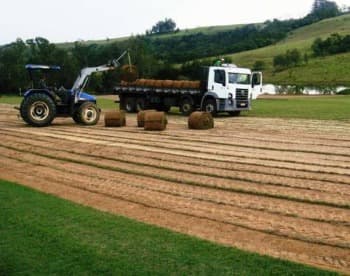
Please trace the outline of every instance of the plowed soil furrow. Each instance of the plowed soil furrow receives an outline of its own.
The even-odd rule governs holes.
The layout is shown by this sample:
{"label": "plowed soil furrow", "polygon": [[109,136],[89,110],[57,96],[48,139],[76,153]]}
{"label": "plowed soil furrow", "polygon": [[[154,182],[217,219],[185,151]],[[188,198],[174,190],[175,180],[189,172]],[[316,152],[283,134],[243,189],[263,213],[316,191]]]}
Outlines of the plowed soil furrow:
{"label": "plowed soil furrow", "polygon": [[[75,153],[81,156],[85,156],[87,160],[91,158],[100,158],[108,159],[103,161],[107,164],[112,161],[121,162],[125,162],[146,167],[157,168],[161,169],[172,170],[175,166],[177,172],[185,172],[203,175],[230,179],[254,182],[264,184],[268,184],[280,186],[295,187],[332,193],[336,193],[344,195],[350,195],[350,186],[336,183],[330,183],[312,180],[305,181],[304,179],[291,179],[287,177],[273,176],[273,175],[249,172],[251,173],[218,169],[207,166],[201,168],[197,165],[179,164],[162,160],[154,160],[147,158],[138,157],[136,160],[134,156],[129,156],[126,154],[117,154],[109,158],[105,158],[106,154],[91,154],[89,148],[79,149],[72,149],[70,145],[65,147],[61,145],[58,151],[64,151],[67,153]],[[25,149],[28,149],[28,145],[34,145],[46,150],[50,149],[46,142],[42,142],[33,140],[26,142],[24,138],[17,139],[13,138],[6,140],[6,144],[16,148],[21,146],[26,145]]]}
{"label": "plowed soil furrow", "polygon": [[[219,138],[216,142],[209,142],[205,140],[197,141],[186,140],[186,138],[178,139],[171,139],[162,135],[155,137],[151,137],[154,135],[145,135],[143,132],[133,133],[134,141],[138,143],[156,143],[160,146],[169,147],[169,148],[176,145],[176,148],[181,147],[185,149],[192,149],[194,145],[205,152],[214,152],[217,154],[228,155],[241,154],[259,156],[268,156],[272,158],[277,154],[279,157],[283,156],[288,161],[298,162],[299,158],[305,158],[313,160],[318,160],[318,162],[334,161],[339,162],[341,161],[344,164],[333,164],[345,167],[350,169],[350,152],[344,152],[343,148],[340,149],[330,148],[326,151],[312,151],[312,146],[307,146],[303,150],[301,145],[297,150],[292,147],[279,148],[275,146],[274,148],[256,144],[245,145],[245,141],[234,142],[223,144]],[[59,134],[63,131],[69,135],[76,135],[80,137],[84,137],[89,138],[93,135],[103,136],[110,141],[116,140],[125,141],[130,138],[130,133],[120,132],[113,132],[109,130],[103,130],[93,131],[87,135],[83,129],[77,129],[75,132],[68,128],[61,128],[52,131]],[[197,146],[199,142],[201,146]]]}
{"label": "plowed soil furrow", "polygon": [[232,246],[284,258],[350,273],[350,122],[284,119],[240,118],[221,117],[215,118],[215,128],[207,131],[187,130],[187,118],[169,115],[169,124],[165,132],[148,132],[136,127],[136,115],[127,115],[127,128],[104,128],[103,115],[98,125],[93,127],[82,127],[74,124],[72,118],[56,118],[52,126],[47,128],[33,128],[25,125],[11,105],[0,105],[0,178],[14,181],[94,207]]}
{"label": "plowed soil furrow", "polygon": [[[220,140],[222,142],[243,141],[247,140],[257,142],[267,143],[272,148],[277,145],[281,144],[287,146],[291,144],[294,145],[309,146],[307,145],[316,146],[324,146],[330,148],[335,148],[350,147],[350,134],[348,138],[344,136],[344,140],[332,138],[324,138],[320,139],[316,136],[311,138],[303,137],[301,133],[298,137],[301,139],[296,140],[295,137],[287,137],[283,134],[280,135],[276,133],[267,135],[268,134],[260,133],[258,137],[255,132],[247,132],[249,131],[243,133],[235,131],[227,137],[225,134],[226,131],[221,134],[222,136]],[[218,133],[209,134],[205,132],[203,136],[203,132],[191,131],[191,137],[188,136],[188,130],[182,130],[184,131],[177,130],[175,134],[171,135],[166,135],[167,137],[171,137],[179,139],[185,139],[193,141],[203,141],[217,142]],[[128,132],[138,132],[132,129],[131,128]],[[103,130],[103,127],[98,128]]]}
{"label": "plowed soil furrow", "polygon": [[[187,185],[175,185],[171,183],[172,189],[175,189],[177,194],[184,192],[186,194],[188,190],[196,194],[201,195],[206,194],[206,198],[199,197],[195,197],[200,199],[214,201],[220,204],[230,204],[241,207],[250,209],[263,210],[273,213],[278,213],[291,216],[308,218],[313,220],[332,221],[336,223],[346,224],[350,224],[347,220],[350,216],[350,210],[341,209],[323,206],[317,206],[318,211],[316,214],[309,211],[311,207],[313,211],[314,206],[312,205],[305,209],[305,204],[301,203],[276,199],[260,197],[252,195],[240,194],[217,190],[208,189],[203,187],[194,187]],[[63,147],[62,143],[66,143],[66,141],[58,141],[54,143],[58,148],[62,149]],[[37,140],[31,140],[33,148],[40,146]],[[170,183],[166,182],[164,185],[169,188]],[[135,180],[139,182],[139,177],[134,176]],[[201,190],[210,191],[209,193],[205,193]],[[23,137],[22,142],[26,139]],[[325,210],[323,213],[320,209]],[[91,148],[86,150],[91,151]],[[70,168],[67,166],[66,170]],[[283,205],[282,209],[279,207]],[[96,152],[93,149],[92,152]]]}
{"label": "plowed soil furrow", "polygon": [[[350,184],[350,176],[324,173],[316,173],[308,171],[299,171],[291,168],[283,169],[276,168],[268,164],[260,165],[245,163],[238,160],[231,162],[223,162],[196,158],[195,163],[195,167],[205,167],[219,169],[231,173],[237,171],[260,173],[269,175],[286,177],[299,179],[300,180],[316,180],[322,182],[326,182],[346,184]],[[193,159],[189,157],[155,152],[151,152],[143,150],[135,151],[120,147],[106,147],[102,145],[96,145],[90,143],[88,147],[84,147],[85,151],[102,157],[109,156],[115,158],[121,155],[125,156],[130,159],[138,161],[147,157],[147,162],[152,162],[156,161],[161,163],[168,162],[172,164],[176,167],[180,164],[193,165],[194,163]],[[4,132],[0,130],[0,135],[7,135],[11,140],[18,139],[21,141],[27,141],[38,146],[45,146],[54,143],[59,148],[63,147],[72,149],[70,150],[77,153],[82,149],[71,147],[70,141],[66,140],[43,136],[35,137],[35,139],[28,138],[28,136],[22,132],[10,131]]]}
{"label": "plowed soil furrow", "polygon": [[[350,244],[347,240],[350,235],[350,227],[333,226],[327,223],[315,222],[288,217],[285,217],[282,221],[280,216],[272,214],[265,214],[261,212],[243,209],[230,206],[224,206],[205,201],[199,201],[190,197],[188,198],[161,192],[142,189],[128,184],[130,180],[123,178],[116,180],[111,180],[111,178],[92,177],[79,174],[67,172],[59,178],[62,183],[79,188],[86,189],[93,192],[100,193],[134,202],[139,202],[147,206],[166,210],[182,214],[188,214],[196,217],[209,219],[231,224],[238,226],[269,233],[280,236],[284,236],[303,241],[350,248]],[[60,171],[58,170],[45,167],[48,182],[55,179]],[[41,170],[33,168],[32,173],[40,174]],[[31,157],[26,155],[21,158],[27,159]],[[46,164],[51,161],[47,160],[41,160]],[[336,229],[336,235],[334,234]]]}
{"label": "plowed soil furrow", "polygon": [[[299,151],[321,153],[327,153],[332,152],[332,154],[346,155],[350,156],[350,153],[347,154],[342,151],[343,147],[350,147],[350,135],[348,140],[343,141],[339,140],[334,144],[334,137],[330,140],[326,139],[318,139],[316,136],[310,139],[299,136],[300,140],[296,140],[282,135],[277,140],[275,135],[260,135],[263,137],[255,137],[250,134],[245,135],[235,132],[228,136],[224,132],[218,141],[218,134],[208,135],[207,130],[203,136],[203,132],[191,131],[191,136],[188,135],[188,131],[181,131],[177,130],[176,133],[163,133],[161,138],[166,139],[168,141],[183,141],[204,142],[210,145],[217,144],[242,147],[254,147],[260,149],[264,149],[288,151]],[[130,128],[123,133],[139,133],[144,130],[137,128]],[[102,133],[107,130],[105,128],[101,127],[95,128]],[[155,134],[149,133],[147,136],[159,138],[159,134]]]}
{"label": "plowed soil furrow", "polygon": [[[297,200],[341,207],[345,207],[349,208],[350,196],[337,193],[323,192],[315,190],[311,190],[288,187],[284,187],[267,184],[249,182],[225,179],[217,177],[210,177],[202,175],[195,175],[188,173],[142,166],[115,161],[108,160],[101,158],[86,158],[82,157],[78,154],[66,153],[62,151],[53,151],[41,149],[37,150],[29,145],[29,149],[24,149],[24,151],[32,152],[35,154],[40,154],[54,158],[58,158],[71,162],[91,164],[98,167],[105,167],[114,170],[145,176],[155,177],[159,179],[173,181],[184,184],[224,189],[232,191],[236,191],[254,194],[267,195],[275,197],[287,198],[293,200]],[[27,146],[21,145],[17,145],[13,148],[24,148]]]}
{"label": "plowed soil furrow", "polygon": [[[130,148],[137,150],[142,150],[162,152],[188,156],[196,158],[205,158],[211,160],[229,161],[233,162],[237,159],[247,161],[254,162],[258,164],[276,164],[276,166],[281,166],[281,163],[286,163],[290,164],[290,168],[312,170],[316,172],[323,172],[343,174],[345,175],[349,174],[348,165],[338,161],[328,161],[317,159],[311,159],[304,155],[300,158],[289,158],[287,153],[258,154],[248,153],[240,153],[234,152],[228,153],[224,150],[217,151],[215,150],[207,150],[204,148],[196,146],[190,147],[181,147],[175,144],[165,143],[163,144],[155,142],[140,141],[134,142],[138,139],[134,135],[125,140],[107,138],[103,136],[96,140],[96,135],[86,134],[66,134],[63,132],[54,131],[51,129],[51,133],[48,131],[44,132],[43,130],[36,131],[35,134],[54,138],[71,140],[83,143],[85,142],[89,143],[102,144],[108,146],[118,146]],[[22,129],[18,130],[32,135],[32,130],[28,129]]]}

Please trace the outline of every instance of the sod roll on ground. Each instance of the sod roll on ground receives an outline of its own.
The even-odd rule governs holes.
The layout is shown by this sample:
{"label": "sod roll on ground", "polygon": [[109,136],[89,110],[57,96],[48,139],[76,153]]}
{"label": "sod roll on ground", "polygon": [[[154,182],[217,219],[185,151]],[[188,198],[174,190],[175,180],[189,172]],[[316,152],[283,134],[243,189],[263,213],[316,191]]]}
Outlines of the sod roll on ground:
{"label": "sod roll on ground", "polygon": [[214,128],[214,120],[210,112],[204,112],[196,111],[198,112],[194,112],[189,116],[188,121],[188,125],[189,129],[204,130],[210,129]]}
{"label": "sod roll on ground", "polygon": [[161,131],[166,129],[167,124],[167,120],[166,116],[164,112],[147,112],[145,113],[144,130],[155,131]]}
{"label": "sod roll on ground", "polygon": [[121,110],[119,111],[110,111],[106,112],[104,116],[105,126],[108,127],[122,127],[126,125],[126,122],[125,111]]}
{"label": "sod roll on ground", "polygon": [[137,126],[140,127],[144,127],[145,121],[145,114],[148,112],[156,112],[156,110],[141,110],[143,111],[139,111],[137,115]]}

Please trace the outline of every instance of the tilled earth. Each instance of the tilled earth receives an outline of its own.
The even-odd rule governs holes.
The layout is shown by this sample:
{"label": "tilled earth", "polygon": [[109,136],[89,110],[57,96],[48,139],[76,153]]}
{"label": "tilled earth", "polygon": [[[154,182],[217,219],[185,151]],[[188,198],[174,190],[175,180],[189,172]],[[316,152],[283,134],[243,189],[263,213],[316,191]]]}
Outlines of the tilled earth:
{"label": "tilled earth", "polygon": [[105,128],[102,117],[98,126],[86,127],[75,125],[71,119],[55,119],[52,126],[44,128],[35,128],[25,125],[17,116],[18,112],[9,105],[0,105],[0,178],[14,181],[85,205],[216,242],[250,251],[339,271],[350,274],[350,121],[343,122],[331,121],[217,117],[213,130],[197,131],[187,129],[187,118],[174,115],[168,116],[169,124],[167,130],[162,132],[148,132],[136,127],[136,115],[127,115],[127,126],[123,128]]}

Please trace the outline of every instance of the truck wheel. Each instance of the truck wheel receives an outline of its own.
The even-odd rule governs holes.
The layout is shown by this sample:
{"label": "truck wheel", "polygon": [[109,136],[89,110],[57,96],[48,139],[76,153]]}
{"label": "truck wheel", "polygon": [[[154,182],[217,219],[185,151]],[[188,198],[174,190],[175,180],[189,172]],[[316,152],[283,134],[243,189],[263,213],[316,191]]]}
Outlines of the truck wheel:
{"label": "truck wheel", "polygon": [[121,110],[125,110],[125,98],[124,97],[120,95],[119,98],[119,109]]}
{"label": "truck wheel", "polygon": [[129,97],[125,99],[125,110],[129,113],[135,112],[136,111],[136,107],[135,98]]}
{"label": "truck wheel", "polygon": [[33,126],[38,127],[42,127],[50,125],[56,115],[56,106],[53,100],[47,95],[43,93],[35,93],[30,95],[22,101],[20,108],[20,112],[21,116],[25,122]]}
{"label": "truck wheel", "polygon": [[214,117],[217,113],[217,108],[216,101],[213,99],[206,99],[204,102],[203,107],[203,111],[208,112],[210,112]]}
{"label": "truck wheel", "polygon": [[135,108],[137,112],[141,111],[146,109],[146,102],[144,98],[136,98],[135,103]]}
{"label": "truck wheel", "polygon": [[180,111],[183,115],[187,116],[191,114],[194,110],[194,106],[191,100],[192,99],[186,98],[185,98],[181,100],[180,105]]}
{"label": "truck wheel", "polygon": [[228,112],[230,116],[239,116],[241,112],[242,111],[232,111]]}
{"label": "truck wheel", "polygon": [[81,104],[73,116],[73,120],[78,123],[84,125],[95,125],[98,123],[100,116],[100,112],[96,105],[94,103],[90,102],[86,102],[82,104]]}

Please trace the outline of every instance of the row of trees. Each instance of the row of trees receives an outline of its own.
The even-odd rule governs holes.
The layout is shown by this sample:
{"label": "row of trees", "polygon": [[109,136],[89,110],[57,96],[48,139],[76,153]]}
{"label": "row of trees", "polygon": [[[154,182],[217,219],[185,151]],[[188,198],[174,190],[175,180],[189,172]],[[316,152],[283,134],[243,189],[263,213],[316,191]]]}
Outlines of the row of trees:
{"label": "row of trees", "polygon": [[318,38],[313,42],[312,47],[313,54],[316,56],[323,56],[335,54],[340,53],[349,52],[350,50],[350,35],[342,36],[338,33],[334,33],[329,37],[325,39]]}
{"label": "row of trees", "polygon": [[[27,73],[24,68],[26,64],[39,64],[60,65],[62,69],[60,74],[54,75],[56,86],[71,87],[80,70],[85,67],[90,66],[95,66],[107,63],[108,61],[118,57],[125,49],[129,49],[134,62],[137,66],[141,76],[151,77],[157,75],[158,71],[162,69],[163,65],[151,54],[145,45],[143,39],[136,37],[129,39],[121,44],[117,43],[112,44],[100,45],[95,44],[87,45],[80,42],[75,42],[74,46],[68,49],[59,47],[44,38],[38,37],[37,38],[24,41],[20,39],[12,43],[0,48],[0,92],[16,92],[20,89],[27,89],[30,85],[29,79]],[[91,90],[100,91],[111,91],[113,87],[119,79],[119,71],[113,71],[104,74],[96,75],[92,78],[89,86]]]}

